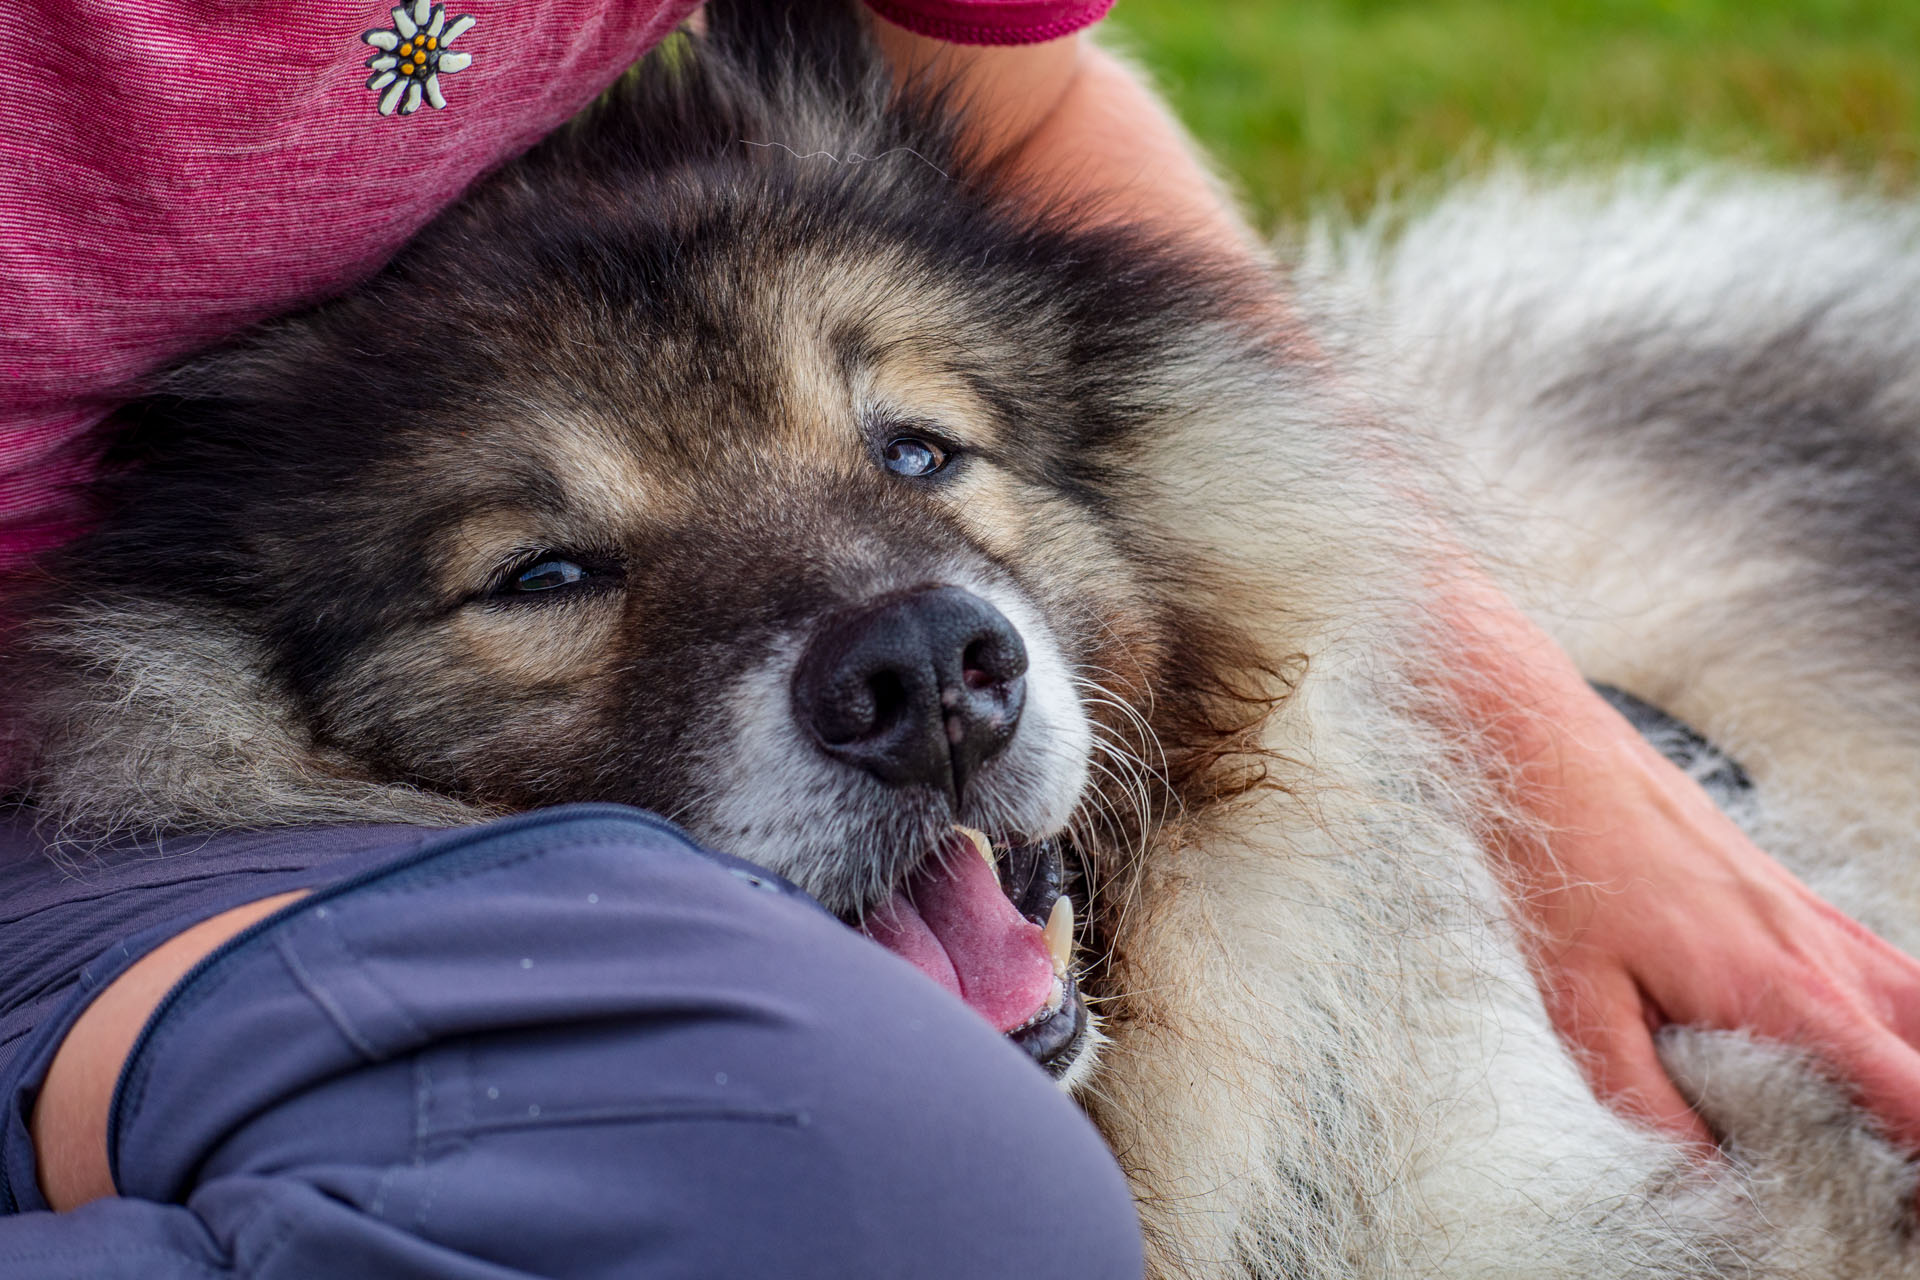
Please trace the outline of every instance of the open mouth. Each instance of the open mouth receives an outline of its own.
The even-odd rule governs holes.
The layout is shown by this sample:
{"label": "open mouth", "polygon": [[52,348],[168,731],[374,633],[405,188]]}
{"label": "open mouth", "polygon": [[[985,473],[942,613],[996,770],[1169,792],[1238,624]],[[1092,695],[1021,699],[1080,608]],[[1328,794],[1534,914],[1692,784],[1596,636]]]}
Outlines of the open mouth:
{"label": "open mouth", "polygon": [[1087,1030],[1087,1012],[1076,983],[1071,962],[1074,927],[1072,900],[1063,894],[1063,864],[1057,843],[1010,841],[998,852],[985,834],[956,826],[926,863],[886,900],[869,912],[860,927],[864,934],[900,956],[960,998],[1056,1077],[1064,1073],[1076,1057]]}

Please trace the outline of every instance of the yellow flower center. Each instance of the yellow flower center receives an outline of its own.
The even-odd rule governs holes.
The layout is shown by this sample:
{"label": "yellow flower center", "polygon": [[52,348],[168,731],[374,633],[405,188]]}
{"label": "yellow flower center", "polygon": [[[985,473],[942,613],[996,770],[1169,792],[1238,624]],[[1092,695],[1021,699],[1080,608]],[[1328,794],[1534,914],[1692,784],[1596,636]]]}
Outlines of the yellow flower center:
{"label": "yellow flower center", "polygon": [[399,52],[403,59],[409,58],[412,54],[413,50],[413,43],[409,41],[401,45]]}

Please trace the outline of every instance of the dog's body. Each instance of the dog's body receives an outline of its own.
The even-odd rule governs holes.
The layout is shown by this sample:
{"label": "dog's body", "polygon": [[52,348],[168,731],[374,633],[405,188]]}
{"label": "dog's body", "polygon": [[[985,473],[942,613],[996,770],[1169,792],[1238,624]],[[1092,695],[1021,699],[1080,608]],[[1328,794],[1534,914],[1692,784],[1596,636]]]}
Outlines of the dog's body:
{"label": "dog's body", "polygon": [[[1447,657],[1425,619],[1422,570],[1455,506],[1590,674],[1672,711],[1734,755],[1754,780],[1736,807],[1759,838],[1894,942],[1920,946],[1910,849],[1920,810],[1905,771],[1920,745],[1920,520],[1915,511],[1919,261],[1901,216],[1793,184],[1542,195],[1499,184],[1445,206],[1389,248],[1352,236],[1302,275],[1311,330],[1284,331],[1261,303],[1272,282],[1133,233],[1051,225],[977,183],[937,108],[886,108],[887,82],[844,14],[812,14],[795,45],[722,7],[703,46],[644,70],[594,116],[484,187],[363,291],[188,368],[124,427],[101,532],[52,567],[57,592],[8,657],[6,758],[46,828],[70,838],[310,820],[452,821],[567,799],[620,799],[670,812],[706,840],[779,869],[853,920],[937,879],[955,821],[1034,842],[1066,830],[1083,863],[1082,975],[1111,1040],[1098,1063],[1077,1023],[1034,1051],[1083,1088],[1137,1187],[1163,1275],[1907,1275],[1911,1172],[1800,1059],[1731,1035],[1670,1034],[1669,1063],[1738,1156],[1710,1170],[1596,1104],[1546,1022],[1480,850],[1498,809],[1469,732],[1427,675]],[[872,744],[878,712],[836,691],[874,633],[943,628],[963,610],[937,777]]]}
{"label": "dog's body", "polygon": [[[1920,703],[1913,640],[1920,631],[1920,453],[1915,432],[1920,223],[1911,212],[1793,179],[1639,175],[1537,186],[1509,174],[1453,195],[1391,239],[1354,231],[1309,246],[1303,296],[1325,304],[1332,363],[1433,430],[1495,566],[1590,675],[1676,713],[1720,748],[1702,751],[1673,722],[1649,727],[1745,828],[1833,900],[1908,950],[1920,945],[1912,833],[1920,819]],[[1337,858],[1272,860],[1269,841],[1235,858],[1251,816],[1235,814],[1221,833],[1191,837],[1208,858],[1147,866],[1170,882],[1142,895],[1165,910],[1124,982],[1155,993],[1159,1024],[1109,1058],[1106,1121],[1157,1197],[1176,1206],[1190,1195],[1236,1206],[1219,1218],[1172,1213],[1189,1224],[1235,1225],[1168,1269],[1284,1275],[1906,1275],[1912,1174],[1790,1055],[1729,1036],[1668,1032],[1666,1063],[1754,1174],[1749,1186],[1690,1178],[1663,1149],[1600,1113],[1556,1054],[1522,971],[1504,946],[1479,865],[1430,820],[1413,836],[1348,831],[1342,846],[1373,849],[1364,873]],[[1226,1054],[1203,1003],[1178,1022],[1163,1006],[1224,987],[1268,1010]],[[1239,1115],[1275,1108],[1288,1115],[1272,1147],[1221,1141]],[[1152,1101],[1173,1091],[1216,1108],[1186,1130],[1165,1123]],[[1286,844],[1315,840],[1312,821],[1293,820]],[[1319,724],[1365,725],[1349,710]],[[1406,1233],[1382,1248],[1384,1223]]]}

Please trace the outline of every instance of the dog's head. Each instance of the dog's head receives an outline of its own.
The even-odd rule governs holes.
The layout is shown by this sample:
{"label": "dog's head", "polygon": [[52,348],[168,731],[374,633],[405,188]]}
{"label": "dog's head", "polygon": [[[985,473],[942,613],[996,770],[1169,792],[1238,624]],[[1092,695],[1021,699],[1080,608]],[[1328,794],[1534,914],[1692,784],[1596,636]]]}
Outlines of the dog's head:
{"label": "dog's head", "polygon": [[[1059,837],[1080,823],[1085,844],[1152,764],[1133,725],[1166,652],[1203,639],[1176,626],[1165,583],[1180,572],[1124,514],[1148,428],[1182,409],[1164,371],[1193,364],[1228,304],[1220,278],[1130,234],[1051,226],[977,184],[938,109],[901,103],[850,34],[777,58],[727,30],[640,75],[574,130],[488,183],[365,288],[188,367],[122,424],[104,526],[56,571],[61,592],[227,631],[251,668],[243,698],[269,697],[326,765],[498,811],[588,799],[626,802],[668,814],[705,841],[779,871],[940,979],[1058,1068],[1071,1061],[1087,1019],[1064,968]],[[1000,854],[994,876],[957,826],[984,831]],[[771,67],[814,59],[805,82]]]}

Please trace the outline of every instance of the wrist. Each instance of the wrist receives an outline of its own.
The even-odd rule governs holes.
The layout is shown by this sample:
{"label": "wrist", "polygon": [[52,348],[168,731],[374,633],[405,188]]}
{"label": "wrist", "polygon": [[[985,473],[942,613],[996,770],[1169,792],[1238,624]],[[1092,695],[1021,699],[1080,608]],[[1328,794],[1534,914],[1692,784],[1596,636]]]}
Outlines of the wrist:
{"label": "wrist", "polygon": [[918,35],[877,17],[874,31],[900,82],[950,83],[965,109],[965,127],[999,183],[1039,209],[1094,221],[1133,221],[1241,259],[1262,257],[1260,242],[1182,128],[1141,77],[1121,59],[1079,35],[1035,45],[1006,47],[956,46]]}
{"label": "wrist", "polygon": [[1228,191],[1181,126],[1137,71],[1111,52],[1083,42],[1070,83],[1047,114],[1002,160],[1004,180],[1052,207],[1075,207],[1093,219],[1135,222],[1235,258],[1262,258],[1261,240],[1238,212]]}

